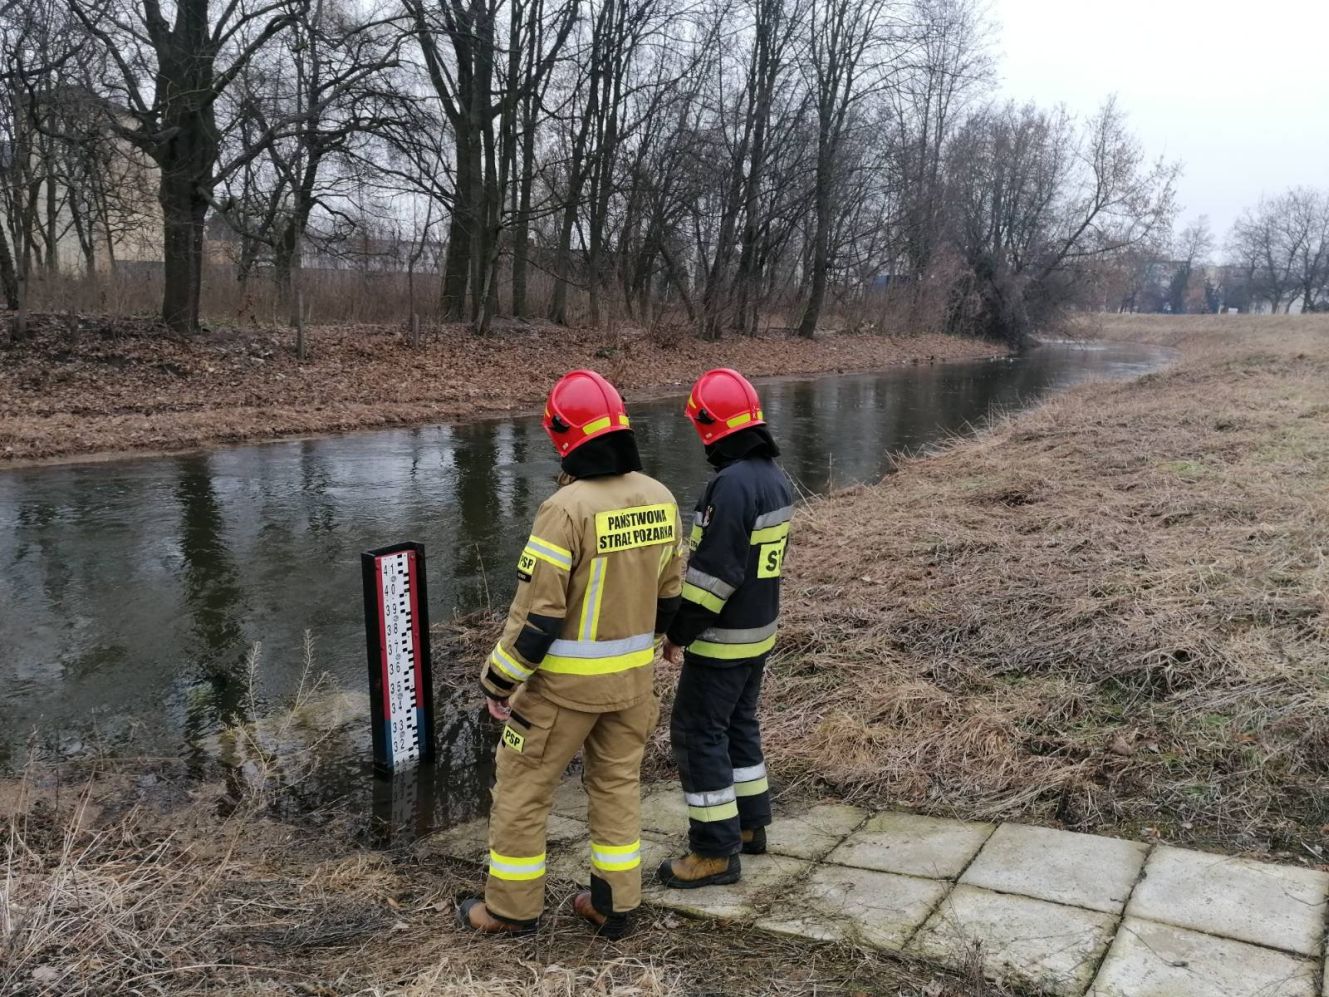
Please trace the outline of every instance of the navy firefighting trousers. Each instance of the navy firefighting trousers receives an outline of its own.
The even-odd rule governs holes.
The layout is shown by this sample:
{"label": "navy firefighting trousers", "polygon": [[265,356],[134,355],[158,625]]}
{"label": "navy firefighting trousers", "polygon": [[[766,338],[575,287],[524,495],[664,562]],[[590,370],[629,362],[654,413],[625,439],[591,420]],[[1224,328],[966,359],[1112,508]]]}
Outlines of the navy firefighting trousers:
{"label": "navy firefighting trousers", "polygon": [[771,804],[757,712],[765,661],[765,657],[720,665],[700,662],[686,655],[671,717],[671,745],[688,806],[690,850],[701,856],[727,856],[740,852],[742,831],[771,824]]}

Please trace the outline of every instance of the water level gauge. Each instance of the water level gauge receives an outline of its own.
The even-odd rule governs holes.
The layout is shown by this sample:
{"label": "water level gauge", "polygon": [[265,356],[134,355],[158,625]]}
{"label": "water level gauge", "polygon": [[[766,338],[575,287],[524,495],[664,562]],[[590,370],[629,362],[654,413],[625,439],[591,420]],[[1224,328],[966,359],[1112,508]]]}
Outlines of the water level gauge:
{"label": "water level gauge", "polygon": [[362,559],[374,760],[376,769],[391,771],[433,760],[433,697],[424,546],[417,543],[404,543],[363,553]]}

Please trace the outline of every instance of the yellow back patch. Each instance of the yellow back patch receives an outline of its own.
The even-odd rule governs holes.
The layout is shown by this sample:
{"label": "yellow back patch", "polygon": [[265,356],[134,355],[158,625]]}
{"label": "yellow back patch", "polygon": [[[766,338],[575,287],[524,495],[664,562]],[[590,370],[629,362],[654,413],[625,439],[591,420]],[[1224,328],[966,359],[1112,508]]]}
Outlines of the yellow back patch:
{"label": "yellow back patch", "polygon": [[762,544],[759,549],[757,572],[758,578],[772,578],[781,576],[783,559],[788,542],[787,538],[772,543]]}
{"label": "yellow back patch", "polygon": [[597,553],[602,554],[661,544],[672,544],[678,541],[676,532],[677,510],[675,505],[667,503],[596,513]]}
{"label": "yellow back patch", "polygon": [[502,736],[502,741],[504,745],[519,753],[524,752],[524,735],[520,734],[510,726],[505,725]]}

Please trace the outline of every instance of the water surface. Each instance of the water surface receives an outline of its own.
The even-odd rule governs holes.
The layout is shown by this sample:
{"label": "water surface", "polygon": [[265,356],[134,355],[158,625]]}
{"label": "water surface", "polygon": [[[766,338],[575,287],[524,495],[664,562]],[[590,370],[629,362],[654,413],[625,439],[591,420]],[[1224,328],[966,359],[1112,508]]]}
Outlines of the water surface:
{"label": "water surface", "polygon": [[[315,639],[315,668],[331,676],[325,693],[344,697],[344,730],[321,746],[327,764],[303,788],[314,802],[338,791],[337,769],[360,771],[369,749],[359,553],[408,538],[427,545],[432,619],[506,603],[515,584],[514,565],[536,507],[552,490],[558,465],[536,418],[521,417],[226,448],[201,454],[0,471],[0,770],[20,765],[28,737],[63,755],[101,749],[169,754],[215,754],[220,725],[288,702],[301,680],[305,631]],[[784,450],[783,465],[809,493],[878,478],[889,469],[890,454],[922,447],[1090,377],[1124,377],[1159,367],[1164,354],[1150,348],[1052,345],[1009,360],[901,367],[881,373],[767,381],[761,387],[766,415]],[[647,472],[660,477],[689,508],[709,473],[677,398],[630,405]],[[491,742],[477,727],[477,700],[468,691],[444,692],[438,711],[447,778],[483,784]],[[257,641],[263,645],[252,689],[246,664]]]}

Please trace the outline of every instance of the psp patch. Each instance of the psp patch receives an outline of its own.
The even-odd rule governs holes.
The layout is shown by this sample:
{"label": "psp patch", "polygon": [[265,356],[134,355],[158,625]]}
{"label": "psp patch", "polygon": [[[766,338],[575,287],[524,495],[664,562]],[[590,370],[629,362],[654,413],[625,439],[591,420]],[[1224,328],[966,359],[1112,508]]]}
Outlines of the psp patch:
{"label": "psp patch", "polygon": [[524,736],[512,728],[511,726],[505,725],[502,736],[502,743],[517,753],[524,753]]}
{"label": "psp patch", "polygon": [[596,513],[597,553],[603,554],[661,544],[675,544],[679,541],[676,532],[677,510],[673,504],[664,503]]}
{"label": "psp patch", "polygon": [[518,580],[525,582],[531,581],[536,562],[536,558],[528,550],[524,550],[519,557],[517,572]]}

